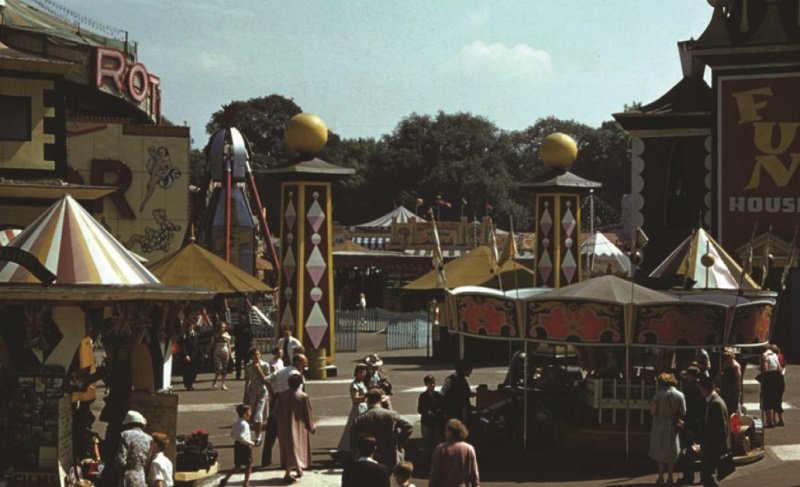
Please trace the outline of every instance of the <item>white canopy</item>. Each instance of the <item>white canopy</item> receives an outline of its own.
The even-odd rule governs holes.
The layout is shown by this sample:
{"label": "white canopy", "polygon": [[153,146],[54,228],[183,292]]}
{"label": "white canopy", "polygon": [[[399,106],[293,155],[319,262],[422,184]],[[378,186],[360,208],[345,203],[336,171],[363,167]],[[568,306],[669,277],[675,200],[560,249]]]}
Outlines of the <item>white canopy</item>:
{"label": "white canopy", "polygon": [[391,226],[393,220],[395,220],[399,223],[404,224],[414,219],[418,222],[424,222],[426,221],[414,213],[404,207],[405,206],[400,205],[390,212],[374,220],[357,225],[358,228],[370,228],[385,227],[387,228]]}
{"label": "white canopy", "polygon": [[629,274],[631,266],[630,258],[607,238],[603,233],[598,231],[581,243],[581,256],[587,256],[588,260],[587,264],[591,275],[595,275],[608,272],[610,264],[612,273],[625,275]]}

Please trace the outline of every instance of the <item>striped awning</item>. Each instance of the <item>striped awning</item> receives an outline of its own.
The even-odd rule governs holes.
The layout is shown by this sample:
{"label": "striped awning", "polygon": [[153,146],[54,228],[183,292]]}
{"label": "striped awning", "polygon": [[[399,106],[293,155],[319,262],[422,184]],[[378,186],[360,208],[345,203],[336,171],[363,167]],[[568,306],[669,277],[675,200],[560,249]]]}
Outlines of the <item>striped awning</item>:
{"label": "striped awning", "polygon": [[[14,239],[10,246],[24,250],[32,254],[49,270],[56,275],[56,284],[124,285],[145,285],[160,284],[158,280],[117,240],[74,199],[67,194],[48,209]],[[38,283],[37,279],[24,268],[13,262],[4,262],[0,268],[0,283]]]}
{"label": "striped awning", "polygon": [[6,229],[4,230],[0,230],[0,246],[6,246],[18,235],[23,231],[20,229]]}

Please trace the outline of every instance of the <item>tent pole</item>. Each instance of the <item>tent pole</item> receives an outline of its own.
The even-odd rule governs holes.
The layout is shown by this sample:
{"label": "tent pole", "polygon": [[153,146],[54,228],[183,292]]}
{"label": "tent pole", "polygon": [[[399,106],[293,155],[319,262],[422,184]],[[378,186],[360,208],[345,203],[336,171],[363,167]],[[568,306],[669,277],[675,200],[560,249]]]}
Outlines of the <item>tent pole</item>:
{"label": "tent pole", "polygon": [[523,394],[524,392],[523,405],[524,410],[523,413],[523,451],[528,451],[528,409],[529,405],[528,400],[528,366],[529,362],[528,355],[528,340],[523,340],[524,363],[523,376]]}
{"label": "tent pole", "polygon": [[[630,346],[627,339],[625,345],[625,375],[626,381],[625,386],[626,390],[625,395],[626,403],[625,426],[625,441],[626,461],[630,461],[630,385]],[[631,304],[628,311],[628,316],[632,315],[632,304]]]}
{"label": "tent pole", "polygon": [[229,151],[226,161],[226,169],[225,216],[225,260],[230,263],[231,257],[231,224],[232,186],[232,156]]}

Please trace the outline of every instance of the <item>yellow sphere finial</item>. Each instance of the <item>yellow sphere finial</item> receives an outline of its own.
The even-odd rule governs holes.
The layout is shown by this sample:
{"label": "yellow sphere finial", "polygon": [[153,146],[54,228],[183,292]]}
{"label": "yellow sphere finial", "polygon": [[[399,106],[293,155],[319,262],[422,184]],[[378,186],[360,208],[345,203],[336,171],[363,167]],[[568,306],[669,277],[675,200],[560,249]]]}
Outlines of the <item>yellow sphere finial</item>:
{"label": "yellow sphere finial", "polygon": [[560,132],[556,132],[545,137],[542,141],[540,148],[540,157],[546,166],[565,170],[573,164],[577,156],[578,149],[575,140],[570,136]]}
{"label": "yellow sphere finial", "polygon": [[323,120],[316,115],[309,113],[301,113],[292,117],[288,122],[286,127],[284,136],[287,144],[292,150],[305,155],[313,155],[321,151],[327,141],[328,133],[327,127]]}

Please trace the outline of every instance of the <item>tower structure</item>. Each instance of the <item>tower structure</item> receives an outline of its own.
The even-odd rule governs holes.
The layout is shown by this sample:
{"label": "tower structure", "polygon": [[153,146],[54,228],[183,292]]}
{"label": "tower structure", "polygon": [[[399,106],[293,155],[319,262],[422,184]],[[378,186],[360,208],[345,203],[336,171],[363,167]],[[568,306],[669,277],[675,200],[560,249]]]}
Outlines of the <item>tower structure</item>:
{"label": "tower structure", "polygon": [[561,133],[554,133],[544,138],[539,153],[548,171],[531,182],[519,183],[520,187],[533,190],[535,199],[535,221],[536,235],[535,254],[536,258],[535,265],[536,286],[556,288],[579,282],[581,277],[580,240],[581,214],[581,197],[592,189],[602,187],[601,183],[582,178],[568,171],[577,156],[577,145],[571,137]]}
{"label": "tower structure", "polygon": [[354,174],[354,170],[329,163],[315,156],[323,147],[327,138],[327,128],[319,118],[311,114],[298,114],[287,123],[286,140],[290,147],[301,154],[298,161],[289,166],[264,171],[269,175],[281,180],[280,238],[281,242],[280,255],[281,272],[279,282],[279,324],[281,328],[290,327],[307,350],[325,350],[328,362],[332,362],[335,356],[333,275],[331,182],[338,178]]}

